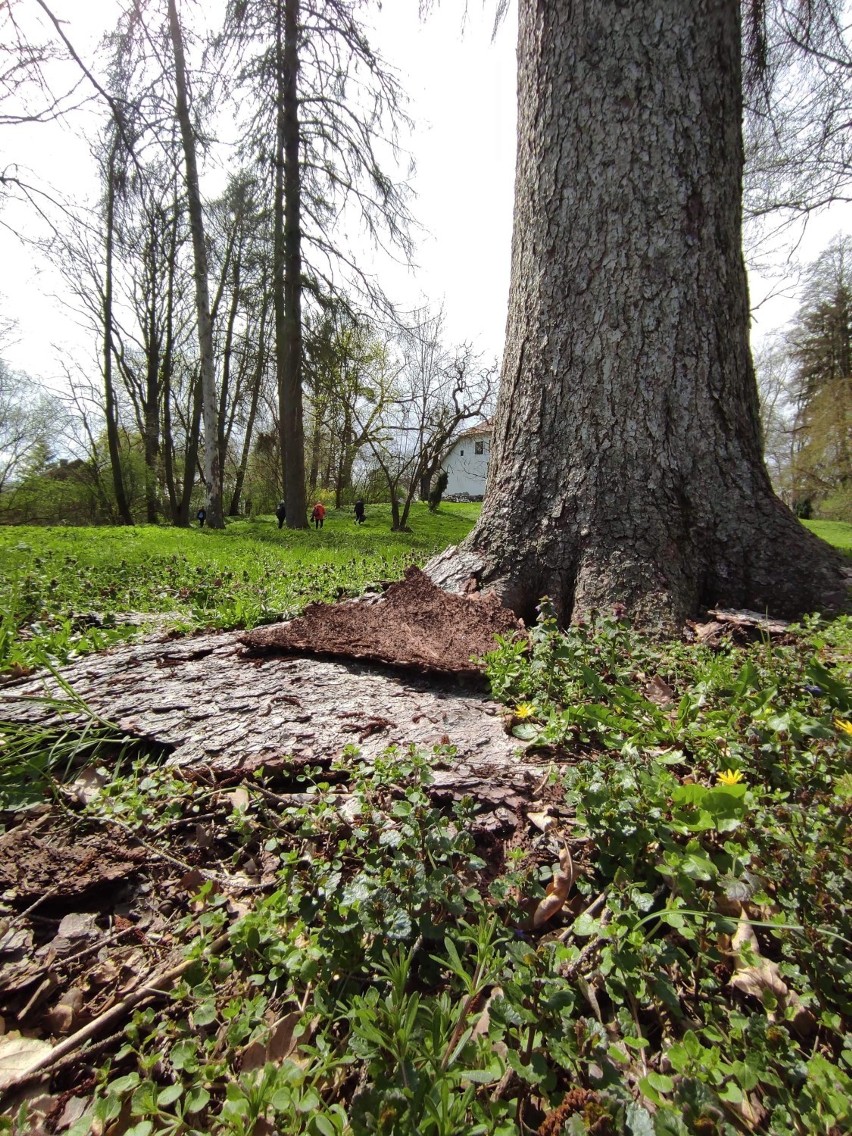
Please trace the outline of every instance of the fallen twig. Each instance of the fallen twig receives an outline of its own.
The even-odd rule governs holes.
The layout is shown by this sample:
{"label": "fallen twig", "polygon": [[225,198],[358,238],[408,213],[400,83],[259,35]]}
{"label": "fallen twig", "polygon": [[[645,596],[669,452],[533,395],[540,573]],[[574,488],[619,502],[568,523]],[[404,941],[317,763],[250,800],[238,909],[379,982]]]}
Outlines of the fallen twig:
{"label": "fallen twig", "polygon": [[[124,1019],[129,1013],[143,1002],[156,999],[168,993],[173,985],[197,960],[190,958],[154,976],[151,980],[130,993],[121,1001],[58,1044],[27,1071],[6,1086],[5,1092],[9,1093],[22,1088],[42,1077],[64,1059],[79,1056],[88,1041],[97,1036],[110,1026]],[[230,941],[230,932],[221,935],[205,950],[208,957],[219,953]]]}
{"label": "fallen twig", "polygon": [[27,908],[10,919],[7,927],[7,931],[12,929],[39,908],[38,907],[58,893],[62,886],[62,882],[59,882],[45,892],[33,903]]}
{"label": "fallen twig", "polygon": [[[608,889],[604,889],[580,914],[577,918],[588,915],[594,914],[604,902],[608,893]],[[559,936],[559,940],[565,942],[572,934],[572,926],[568,926]]]}
{"label": "fallen twig", "polygon": [[262,890],[268,886],[264,884],[198,867],[180,859],[148,842],[128,825],[114,818],[105,818],[93,817],[101,823],[113,825],[119,828],[138,843],[150,853],[182,869],[184,873],[197,871],[206,879],[228,888],[244,890]]}

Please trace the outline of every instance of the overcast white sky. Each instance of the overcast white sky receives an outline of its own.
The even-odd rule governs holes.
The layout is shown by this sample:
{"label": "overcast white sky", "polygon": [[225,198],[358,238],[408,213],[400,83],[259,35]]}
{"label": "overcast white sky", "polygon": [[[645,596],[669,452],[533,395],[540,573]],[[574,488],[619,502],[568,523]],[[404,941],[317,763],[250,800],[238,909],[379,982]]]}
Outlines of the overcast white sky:
{"label": "overcast white sky", "polygon": [[[408,144],[416,161],[414,212],[424,230],[418,235],[417,269],[381,273],[388,289],[402,302],[413,303],[420,297],[446,304],[448,334],[453,341],[472,341],[489,356],[501,354],[508,294],[515,145],[515,5],[492,43],[493,1],[469,0],[467,22],[462,26],[462,0],[445,0],[425,23],[418,19],[418,0],[387,0],[375,16],[376,42],[388,61],[395,65],[411,98],[410,113],[417,123]],[[61,374],[60,360],[80,351],[83,339],[59,293],[62,280],[32,251],[15,240],[9,228],[30,231],[33,216],[9,205],[0,214],[0,313],[19,321],[18,339],[3,352],[10,364],[51,381]],[[92,193],[92,166],[85,141],[68,125],[17,127],[0,130],[0,166],[13,162],[56,185],[66,195]],[[95,41],[115,8],[115,0],[53,0],[54,11],[67,20],[66,33],[84,57],[90,59]],[[796,301],[779,299],[756,307],[755,332],[758,338],[794,315]],[[836,215],[813,220],[799,254],[810,260],[840,228]],[[775,283],[752,277],[752,302],[758,304]]]}

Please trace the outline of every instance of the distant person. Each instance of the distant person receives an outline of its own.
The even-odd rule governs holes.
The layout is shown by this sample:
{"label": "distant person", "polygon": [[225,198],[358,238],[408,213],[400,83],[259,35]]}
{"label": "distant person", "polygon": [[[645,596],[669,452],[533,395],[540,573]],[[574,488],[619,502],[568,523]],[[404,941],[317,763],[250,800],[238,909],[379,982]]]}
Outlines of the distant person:
{"label": "distant person", "polygon": [[312,514],[312,519],[317,530],[323,527],[325,514],[325,506],[320,502],[315,504]]}
{"label": "distant person", "polygon": [[286,518],[286,504],[284,500],[280,500],[274,512],[278,521],[278,529],[280,530],[282,527]]}
{"label": "distant person", "polygon": [[204,507],[200,507],[197,513],[197,519],[200,528],[203,528],[206,518],[206,510]]}
{"label": "distant person", "polygon": [[360,524],[364,523],[365,517],[365,508],[363,499],[358,499],[354,505],[354,510],[356,523],[360,525]]}

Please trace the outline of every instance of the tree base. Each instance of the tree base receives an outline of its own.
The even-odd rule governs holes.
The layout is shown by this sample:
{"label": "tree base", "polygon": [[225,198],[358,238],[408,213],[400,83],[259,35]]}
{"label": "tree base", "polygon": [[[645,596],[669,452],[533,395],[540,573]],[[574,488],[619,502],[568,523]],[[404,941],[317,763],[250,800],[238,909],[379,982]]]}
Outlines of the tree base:
{"label": "tree base", "polygon": [[614,546],[602,538],[595,547],[590,533],[567,530],[514,545],[507,539],[489,541],[487,529],[480,535],[481,524],[460,546],[452,546],[430,560],[424,570],[435,585],[454,593],[488,590],[519,617],[530,623],[542,597],[548,595],[562,624],[584,622],[596,612],[617,612],[651,634],[678,635],[686,621],[715,607],[744,608],[791,621],[813,611],[832,615],[848,609],[851,572],[835,549],[811,534],[780,504],[756,521],[734,526],[702,544],[696,538],[666,542],[656,553],[640,535],[635,545]]}

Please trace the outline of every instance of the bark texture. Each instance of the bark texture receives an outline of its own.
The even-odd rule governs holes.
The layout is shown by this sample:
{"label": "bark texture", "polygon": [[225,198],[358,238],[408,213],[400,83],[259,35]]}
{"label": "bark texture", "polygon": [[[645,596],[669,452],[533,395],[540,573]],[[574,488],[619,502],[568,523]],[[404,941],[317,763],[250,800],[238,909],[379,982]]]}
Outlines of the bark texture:
{"label": "bark texture", "polygon": [[[274,657],[247,658],[238,633],[224,633],[172,641],[140,643],[78,660],[55,676],[46,673],[0,687],[0,716],[4,721],[63,725],[70,730],[90,722],[90,713],[102,715],[126,734],[170,751],[170,761],[190,773],[194,770],[216,780],[241,778],[262,767],[268,771],[331,763],[341,758],[352,744],[368,762],[388,748],[455,746],[442,768],[436,765],[432,792],[439,796],[475,795],[480,813],[479,824],[518,824],[517,812],[541,795],[552,762],[548,753],[532,753],[505,731],[499,705],[452,682],[444,688],[434,678],[407,678],[357,663]],[[66,702],[69,687],[76,697]]]}
{"label": "bark texture", "polygon": [[762,460],[755,381],[748,342],[748,301],[740,232],[742,160],[739,3],[735,0],[575,0],[520,0],[518,145],[511,287],[506,342],[488,488],[480,522],[462,546],[431,564],[431,577],[452,591],[472,574],[528,619],[540,595],[550,594],[565,621],[620,602],[639,623],[669,631],[695,610],[719,603],[791,615],[841,602],[840,564],[832,550],[805,531],[773,494]]}
{"label": "bark texture", "polygon": [[124,485],[122,470],[118,418],[113,377],[113,281],[116,191],[116,161],[120,136],[117,129],[109,150],[107,169],[105,228],[106,232],[104,288],[103,293],[103,360],[104,404],[108,450],[110,457],[112,481],[120,524],[133,525],[133,519]]}
{"label": "bark texture", "polygon": [[274,257],[273,280],[276,338],[276,363],[279,401],[279,432],[288,528],[307,528],[302,397],[301,243],[301,175],[299,163],[300,140],[298,106],[298,74],[299,0],[277,0],[276,15],[277,50],[276,55],[276,157],[274,219]]}

